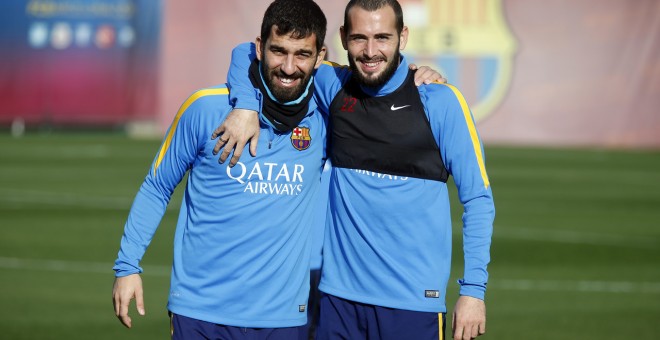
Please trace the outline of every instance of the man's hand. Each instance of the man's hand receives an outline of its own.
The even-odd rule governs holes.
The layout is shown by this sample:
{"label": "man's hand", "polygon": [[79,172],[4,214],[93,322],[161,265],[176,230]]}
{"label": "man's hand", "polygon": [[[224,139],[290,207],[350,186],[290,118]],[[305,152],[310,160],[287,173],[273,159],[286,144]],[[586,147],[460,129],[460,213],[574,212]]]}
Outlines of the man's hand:
{"label": "man's hand", "polygon": [[470,296],[460,296],[456,303],[452,317],[453,340],[466,340],[475,339],[477,336],[482,335],[486,332],[486,309],[484,301]]}
{"label": "man's hand", "polygon": [[257,147],[260,130],[258,113],[256,111],[241,109],[233,109],[222,124],[212,133],[211,140],[220,136],[213,150],[213,154],[217,154],[220,149],[224,147],[219,159],[219,163],[224,163],[227,159],[232,150],[234,150],[233,155],[230,160],[229,166],[232,167],[237,163],[241,156],[245,146],[249,141],[250,145],[250,155],[256,156]]}
{"label": "man's hand", "polygon": [[427,66],[423,66],[418,68],[415,64],[410,64],[409,67],[412,70],[418,70],[415,72],[414,79],[416,86],[420,86],[422,83],[429,84],[433,82],[446,83],[447,81],[440,73],[431,68]]}
{"label": "man's hand", "polygon": [[135,297],[138,314],[144,316],[145,312],[143,297],[143,290],[141,277],[137,273],[123,277],[115,278],[113,289],[113,303],[116,316],[118,317],[122,324],[128,328],[131,328],[132,324],[131,319],[128,315],[128,311],[131,300]]}

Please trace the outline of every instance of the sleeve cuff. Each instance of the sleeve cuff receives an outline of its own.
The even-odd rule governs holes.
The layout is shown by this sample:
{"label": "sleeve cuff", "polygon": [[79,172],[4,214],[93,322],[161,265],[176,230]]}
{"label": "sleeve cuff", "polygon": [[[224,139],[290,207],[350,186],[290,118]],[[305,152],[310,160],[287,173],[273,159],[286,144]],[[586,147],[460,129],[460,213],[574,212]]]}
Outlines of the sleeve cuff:
{"label": "sleeve cuff", "polygon": [[483,300],[485,299],[486,284],[479,284],[466,282],[462,278],[457,281],[460,286],[459,293],[462,296],[469,296]]}
{"label": "sleeve cuff", "polygon": [[141,267],[125,266],[121,266],[117,264],[112,268],[115,272],[115,277],[122,277],[134,274],[139,274],[143,272],[143,270]]}
{"label": "sleeve cuff", "polygon": [[244,95],[238,95],[233,103],[234,109],[241,109],[250,110],[258,112],[260,111],[261,105],[260,97],[258,92],[255,88],[255,93],[251,93],[249,96],[247,93]]}

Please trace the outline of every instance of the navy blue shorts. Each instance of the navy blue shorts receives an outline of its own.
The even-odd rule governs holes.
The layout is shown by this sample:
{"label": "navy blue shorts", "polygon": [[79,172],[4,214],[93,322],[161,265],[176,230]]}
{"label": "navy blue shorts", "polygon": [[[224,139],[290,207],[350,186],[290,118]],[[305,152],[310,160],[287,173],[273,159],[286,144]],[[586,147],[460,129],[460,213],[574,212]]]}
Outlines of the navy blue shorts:
{"label": "navy blue shorts", "polygon": [[170,313],[170,321],[172,340],[222,339],[269,340],[308,340],[307,328],[303,326],[296,327],[278,328],[250,328],[229,326],[217,324],[190,318],[172,313]]}
{"label": "navy blue shorts", "polygon": [[355,302],[325,294],[321,297],[320,306],[320,321],[317,329],[316,340],[357,339],[365,339],[394,340],[405,339],[428,340],[445,340],[445,313],[423,312],[389,308]]}

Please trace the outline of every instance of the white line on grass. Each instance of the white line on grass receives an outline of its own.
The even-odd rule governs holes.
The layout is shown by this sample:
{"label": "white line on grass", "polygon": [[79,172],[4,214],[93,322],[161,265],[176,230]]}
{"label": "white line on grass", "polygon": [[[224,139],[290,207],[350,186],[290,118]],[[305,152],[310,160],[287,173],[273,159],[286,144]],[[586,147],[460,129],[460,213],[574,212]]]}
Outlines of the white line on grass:
{"label": "white line on grass", "polygon": [[660,282],[641,282],[619,281],[585,281],[587,280],[575,281],[545,280],[497,280],[489,284],[489,289],[493,288],[503,290],[530,291],[569,291],[590,292],[613,293],[641,293],[660,294]]}
{"label": "white line on grass", "polygon": [[[504,280],[489,282],[489,289],[523,291],[559,291],[603,293],[619,293],[634,294],[638,293],[653,294],[660,294],[660,282],[603,281],[594,281],[582,280],[572,281],[550,280]],[[12,258],[13,257],[0,257],[0,269],[10,269],[67,272],[112,274],[112,263],[53,260]],[[144,267],[143,275],[158,276],[170,276],[170,266],[149,265]]]}
{"label": "white line on grass", "polygon": [[25,190],[0,189],[0,202],[27,204],[43,204],[63,206],[69,206],[93,208],[118,209],[129,209],[131,202],[129,198],[119,197],[105,197],[80,194],[62,193],[49,192],[45,191]]}
{"label": "white line on grass", "polygon": [[[58,159],[100,159],[109,157],[111,153],[111,148],[107,145],[101,144],[81,145],[77,144],[75,145],[51,145],[47,148],[39,147],[30,147],[29,151],[30,157],[34,157],[41,160]],[[9,158],[16,158],[24,156],[26,151],[24,148],[7,148],[3,150],[3,155]]]}
{"label": "white line on grass", "polygon": [[[15,269],[45,271],[68,272],[88,273],[113,274],[113,262],[95,262],[69,261],[60,260],[26,259],[7,257],[0,257],[0,268],[5,269]],[[162,276],[168,276],[170,273],[170,266],[148,265],[150,266],[143,266],[144,271],[143,275]]]}
{"label": "white line on grass", "polygon": [[648,248],[657,249],[660,245],[660,240],[654,237],[644,237],[631,235],[623,233],[619,234],[613,234],[566,230],[553,230],[534,228],[517,228],[501,227],[495,226],[493,236],[495,238],[502,238],[562,243],[616,246],[639,248]]}
{"label": "white line on grass", "polygon": [[[88,208],[117,210],[130,208],[133,197],[116,197],[79,194],[30,190],[21,190],[0,188],[0,203],[26,204],[44,204],[56,206],[68,206]],[[169,204],[167,209],[179,209],[178,204]]]}

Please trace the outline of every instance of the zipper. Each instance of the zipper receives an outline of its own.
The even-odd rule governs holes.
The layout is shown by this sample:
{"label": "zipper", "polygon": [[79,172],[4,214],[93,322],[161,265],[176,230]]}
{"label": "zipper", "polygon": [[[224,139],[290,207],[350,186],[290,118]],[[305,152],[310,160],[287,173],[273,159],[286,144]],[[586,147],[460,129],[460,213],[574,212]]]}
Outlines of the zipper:
{"label": "zipper", "polygon": [[269,135],[268,148],[268,149],[272,149],[271,148],[275,135],[274,130],[272,126],[269,125],[271,124],[267,124],[268,128]]}

